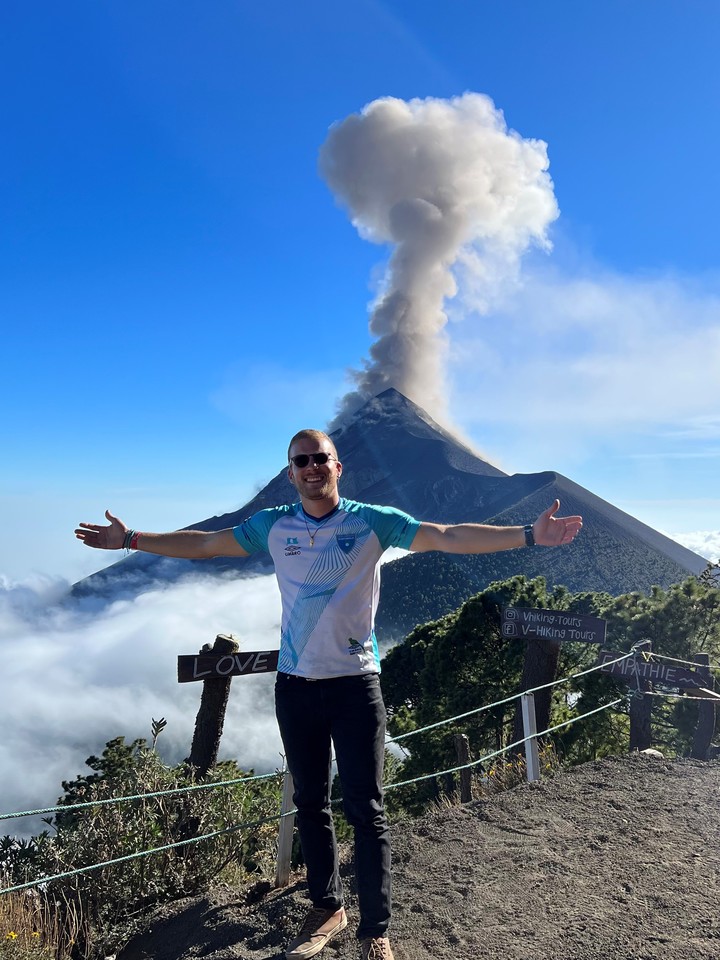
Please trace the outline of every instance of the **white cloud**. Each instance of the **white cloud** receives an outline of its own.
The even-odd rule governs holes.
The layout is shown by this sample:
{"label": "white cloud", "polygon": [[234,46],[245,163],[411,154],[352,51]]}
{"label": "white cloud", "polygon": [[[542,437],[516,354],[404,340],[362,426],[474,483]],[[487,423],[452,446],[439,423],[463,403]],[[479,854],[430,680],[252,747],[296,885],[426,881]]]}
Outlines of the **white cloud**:
{"label": "white cloud", "polygon": [[494,311],[477,324],[454,323],[450,378],[454,385],[454,409],[463,411],[461,421],[465,426],[490,422],[528,433],[548,425],[581,428],[583,437],[641,432],[709,439],[720,438],[720,398],[715,387],[720,380],[720,286],[714,277],[705,282],[677,277],[633,278],[600,271],[579,278],[564,276],[549,265],[536,264],[526,278],[494,304]]}
{"label": "white cloud", "polygon": [[[151,718],[165,717],[169,723],[158,744],[163,756],[173,763],[188,755],[201,691],[199,683],[177,684],[176,659],[179,654],[193,654],[219,633],[234,633],[245,650],[275,649],[279,642],[280,598],[274,576],[244,580],[191,579],[169,588],[149,590],[133,601],[116,601],[97,613],[85,605],[50,606],[61,587],[57,581],[0,585],[0,618],[4,657],[4,688],[0,718],[4,735],[0,744],[0,769],[4,770],[2,813],[53,805],[61,792],[61,781],[87,771],[83,763],[90,754],[99,754],[108,740],[117,736],[150,738]],[[237,678],[233,682],[220,755],[237,760],[242,765],[265,773],[280,765],[281,746],[272,704],[272,675]],[[14,820],[0,825],[0,833],[27,831],[27,821]]]}
{"label": "white cloud", "polygon": [[684,533],[666,534],[689,549],[713,562],[720,562],[720,530],[713,530],[711,531],[697,531]]}

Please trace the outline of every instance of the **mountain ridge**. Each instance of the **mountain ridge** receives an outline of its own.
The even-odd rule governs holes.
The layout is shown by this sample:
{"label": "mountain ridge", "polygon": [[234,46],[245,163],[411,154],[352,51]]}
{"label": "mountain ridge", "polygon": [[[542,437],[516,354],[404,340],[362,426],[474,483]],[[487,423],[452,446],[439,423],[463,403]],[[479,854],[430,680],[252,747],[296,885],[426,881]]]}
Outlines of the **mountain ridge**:
{"label": "mountain ridge", "polygon": [[[615,594],[648,588],[654,584],[664,587],[705,569],[706,560],[555,471],[507,475],[439,425],[422,409],[391,387],[371,400],[348,421],[331,434],[344,465],[340,495],[349,499],[397,507],[424,521],[448,523],[469,522],[511,524],[530,522],[557,497],[561,500],[563,514],[582,513],[586,527],[571,547],[518,551],[474,557],[453,558],[452,565],[467,567],[467,596],[484,588],[495,577],[492,571],[510,569],[516,573],[543,571],[573,589],[602,590]],[[134,596],[155,582],[168,583],[194,573],[243,577],[273,571],[272,560],[263,554],[247,558],[218,558],[200,561],[176,560],[137,552],[76,583],[73,588],[73,596]],[[298,499],[284,467],[263,489],[241,508],[195,522],[182,529],[216,530],[236,525],[258,510]],[[413,555],[420,580],[418,589],[427,590],[440,554]],[[436,615],[448,612],[440,603]],[[408,557],[386,566],[407,563]]]}

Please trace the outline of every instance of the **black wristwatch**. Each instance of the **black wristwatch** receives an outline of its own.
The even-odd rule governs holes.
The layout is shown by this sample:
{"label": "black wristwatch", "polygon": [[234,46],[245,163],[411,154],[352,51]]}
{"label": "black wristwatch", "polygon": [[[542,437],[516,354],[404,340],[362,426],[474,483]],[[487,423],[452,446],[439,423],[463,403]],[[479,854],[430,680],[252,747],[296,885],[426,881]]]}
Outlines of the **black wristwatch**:
{"label": "black wristwatch", "polygon": [[533,532],[533,528],[532,524],[526,524],[523,529],[524,529],[525,545],[528,547],[534,547],[536,543]]}

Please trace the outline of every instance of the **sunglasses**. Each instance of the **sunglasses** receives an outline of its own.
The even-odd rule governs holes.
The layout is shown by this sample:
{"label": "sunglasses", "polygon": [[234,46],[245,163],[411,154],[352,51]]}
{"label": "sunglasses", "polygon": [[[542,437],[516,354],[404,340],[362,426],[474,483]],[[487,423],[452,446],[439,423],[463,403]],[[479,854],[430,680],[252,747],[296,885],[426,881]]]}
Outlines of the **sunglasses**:
{"label": "sunglasses", "polygon": [[310,454],[301,454],[290,457],[290,461],[297,467],[301,469],[307,467],[312,459],[313,465],[324,465],[330,460],[335,460],[337,463],[337,458],[322,452]]}

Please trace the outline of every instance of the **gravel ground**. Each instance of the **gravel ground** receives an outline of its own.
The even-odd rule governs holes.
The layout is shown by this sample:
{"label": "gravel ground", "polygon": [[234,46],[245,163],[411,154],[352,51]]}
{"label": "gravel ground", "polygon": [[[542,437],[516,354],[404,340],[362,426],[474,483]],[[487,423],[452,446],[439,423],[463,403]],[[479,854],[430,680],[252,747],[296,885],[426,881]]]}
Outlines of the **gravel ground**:
{"label": "gravel ground", "polygon": [[[720,889],[718,878],[720,827],[720,762],[670,761],[636,755],[589,763],[490,798],[393,825],[393,873],[395,912],[391,934],[396,960],[526,960],[695,960],[720,958]],[[187,960],[202,957],[212,960],[279,960],[308,907],[301,881],[286,890],[238,900],[232,891],[221,890],[162,909],[146,932],[130,941],[117,960]],[[351,925],[321,953],[322,960],[357,960],[358,953],[351,926],[357,919],[350,862],[344,868]]]}

